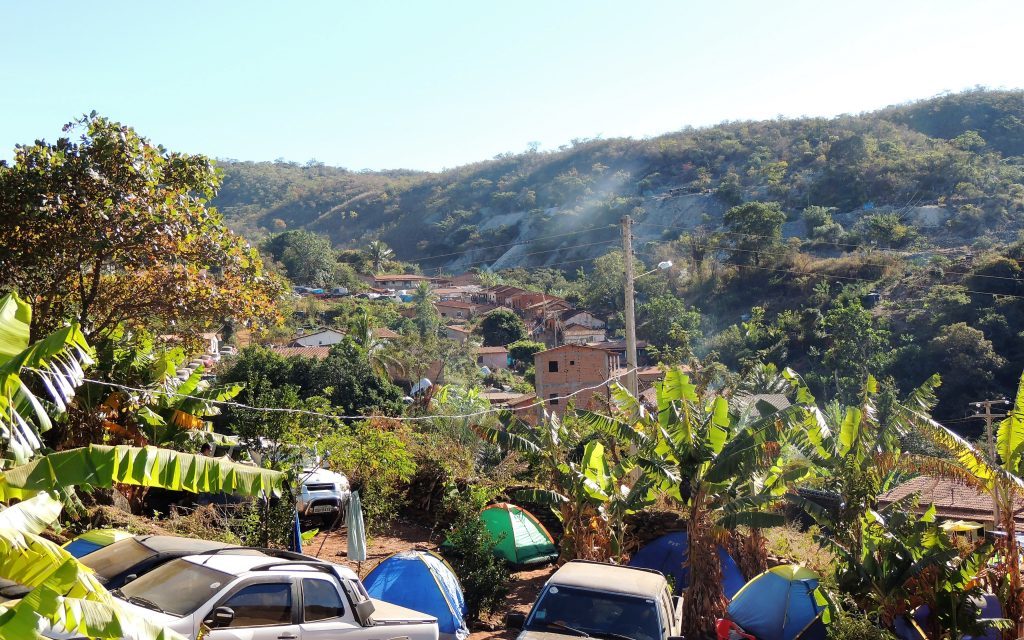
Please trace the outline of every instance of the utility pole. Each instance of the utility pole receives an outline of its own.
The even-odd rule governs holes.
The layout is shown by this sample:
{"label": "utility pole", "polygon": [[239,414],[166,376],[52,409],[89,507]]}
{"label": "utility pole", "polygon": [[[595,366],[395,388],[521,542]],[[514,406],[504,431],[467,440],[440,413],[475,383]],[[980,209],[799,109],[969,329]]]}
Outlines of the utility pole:
{"label": "utility pole", "polygon": [[630,215],[625,215],[621,220],[624,257],[625,321],[626,341],[627,377],[627,388],[634,397],[638,397],[636,328],[634,290],[634,262],[632,242],[632,221]]}
{"label": "utility pole", "polygon": [[[986,400],[970,404],[975,410],[973,417],[979,417],[984,419],[986,423],[986,433],[988,452],[991,464],[998,466],[998,460],[996,456],[995,441],[993,430],[993,420],[998,419],[1006,418],[1006,413],[992,413],[993,405],[1008,406],[1010,403],[1005,399],[999,399],[997,400]],[[1000,519],[998,500],[993,500],[993,513],[994,523],[993,530],[997,529],[999,525]],[[983,408],[984,412],[980,412]]]}

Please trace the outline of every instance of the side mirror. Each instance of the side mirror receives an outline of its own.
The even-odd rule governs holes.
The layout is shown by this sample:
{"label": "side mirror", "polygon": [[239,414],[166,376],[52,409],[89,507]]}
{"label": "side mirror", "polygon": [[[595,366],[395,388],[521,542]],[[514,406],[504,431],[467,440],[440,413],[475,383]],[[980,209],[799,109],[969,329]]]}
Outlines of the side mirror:
{"label": "side mirror", "polygon": [[202,622],[211,628],[227,627],[234,620],[235,614],[231,607],[221,606],[213,610]]}
{"label": "side mirror", "polygon": [[514,612],[506,614],[505,619],[505,625],[507,629],[522,629],[525,624],[526,618],[525,614]]}
{"label": "side mirror", "polygon": [[132,573],[134,574],[128,574],[124,579],[124,584],[127,584],[137,579],[139,575]]}
{"label": "side mirror", "polygon": [[355,615],[357,619],[362,626],[370,626],[370,619],[375,610],[375,606],[371,600],[365,600],[355,605],[354,608]]}

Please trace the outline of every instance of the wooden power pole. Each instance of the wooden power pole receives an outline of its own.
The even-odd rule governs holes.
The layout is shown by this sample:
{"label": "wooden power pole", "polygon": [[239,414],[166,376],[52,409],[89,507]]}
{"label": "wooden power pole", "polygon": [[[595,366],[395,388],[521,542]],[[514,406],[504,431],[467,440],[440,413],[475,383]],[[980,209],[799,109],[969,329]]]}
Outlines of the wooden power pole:
{"label": "wooden power pole", "polygon": [[624,257],[625,321],[626,341],[627,379],[627,388],[634,397],[638,397],[636,328],[634,290],[634,260],[632,242],[632,221],[630,215],[625,215],[621,220]]}
{"label": "wooden power pole", "polygon": [[[988,453],[991,464],[998,466],[998,460],[996,454],[995,443],[995,439],[993,431],[993,422],[997,419],[1001,419],[1006,417],[1006,413],[992,413],[993,406],[1008,406],[1009,402],[1003,398],[996,400],[986,400],[970,404],[975,410],[974,417],[984,418],[986,425],[986,433]],[[1000,518],[998,501],[993,499],[993,515],[994,521],[993,530],[998,529]]]}

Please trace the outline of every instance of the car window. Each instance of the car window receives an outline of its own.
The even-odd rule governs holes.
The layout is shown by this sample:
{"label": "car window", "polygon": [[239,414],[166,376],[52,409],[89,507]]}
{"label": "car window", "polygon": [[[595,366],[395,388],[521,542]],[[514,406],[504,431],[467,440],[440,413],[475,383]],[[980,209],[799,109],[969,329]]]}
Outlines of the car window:
{"label": "car window", "polygon": [[303,602],[303,620],[309,622],[344,616],[345,611],[342,599],[336,587],[330,582],[325,580],[304,578],[302,582]]}
{"label": "car window", "polygon": [[143,575],[121,588],[120,593],[126,598],[140,598],[153,604],[168,613],[179,616],[184,616],[192,613],[201,605],[207,602],[234,579],[232,575],[181,559],[175,559]]}
{"label": "car window", "polygon": [[95,571],[102,581],[108,580],[112,577],[120,574],[151,558],[155,557],[158,553],[133,538],[127,538],[111,544],[81,557],[80,561]]}
{"label": "car window", "polygon": [[263,626],[281,624],[290,624],[292,620],[292,590],[290,582],[267,583],[253,584],[243,588],[232,596],[221,605],[231,608],[234,612],[234,618],[229,627]]}
{"label": "car window", "polygon": [[637,596],[556,585],[552,585],[540,596],[525,626],[526,631],[556,632],[567,627],[596,637],[604,633],[624,636],[638,640],[660,640],[662,633],[655,600]]}

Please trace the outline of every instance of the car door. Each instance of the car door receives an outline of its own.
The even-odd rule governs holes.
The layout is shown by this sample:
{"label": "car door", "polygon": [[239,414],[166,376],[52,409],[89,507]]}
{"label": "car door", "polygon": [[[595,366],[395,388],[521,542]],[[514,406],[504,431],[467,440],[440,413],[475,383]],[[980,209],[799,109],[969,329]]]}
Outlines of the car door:
{"label": "car door", "polygon": [[297,587],[289,576],[266,576],[241,583],[215,605],[211,611],[219,607],[228,607],[235,613],[231,624],[213,629],[208,636],[209,640],[300,640],[297,608],[298,598]]}
{"label": "car door", "polygon": [[309,576],[299,579],[301,598],[300,631],[301,640],[334,640],[345,634],[345,638],[350,638],[355,630],[362,629],[355,621],[354,613],[348,608],[348,600],[341,594],[335,581],[329,576]]}

